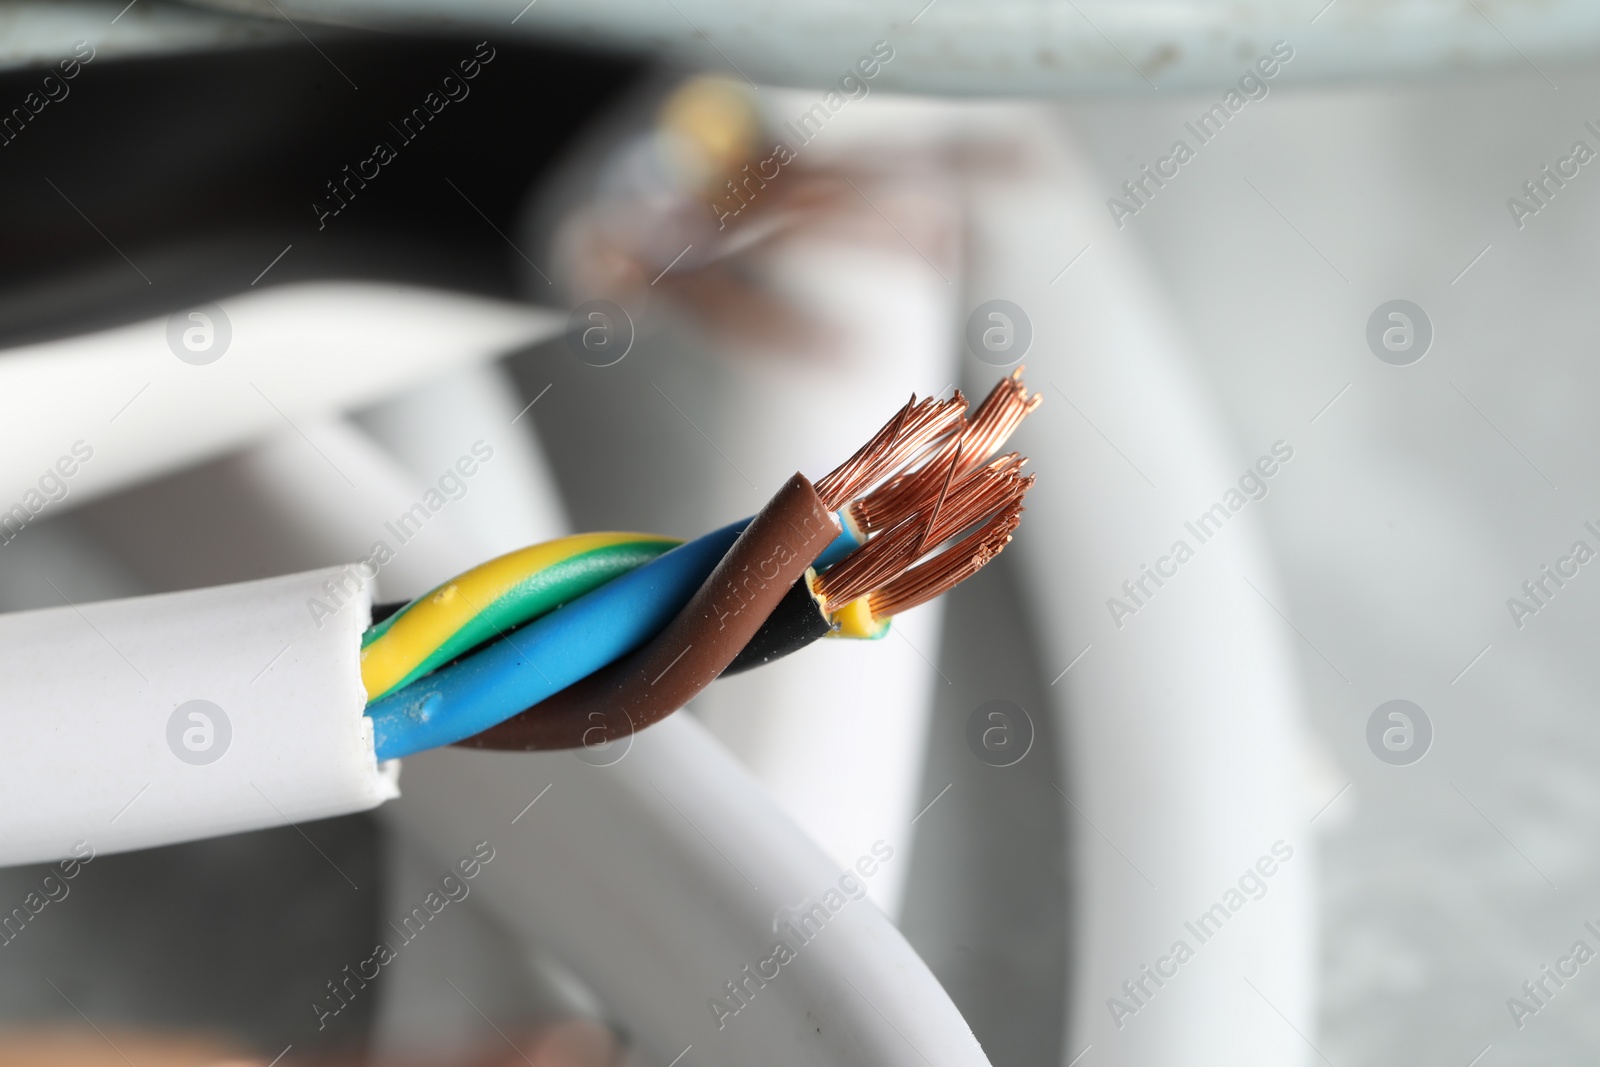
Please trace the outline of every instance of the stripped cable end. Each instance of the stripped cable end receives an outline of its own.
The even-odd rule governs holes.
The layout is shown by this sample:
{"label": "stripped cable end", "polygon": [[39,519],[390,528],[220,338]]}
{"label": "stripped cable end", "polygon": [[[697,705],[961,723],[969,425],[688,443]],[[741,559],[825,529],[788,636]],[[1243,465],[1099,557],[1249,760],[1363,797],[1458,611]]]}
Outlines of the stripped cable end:
{"label": "stripped cable end", "polygon": [[[1022,513],[1021,493],[1027,491],[1025,486],[1014,500],[960,542],[909,570],[868,595],[868,605],[874,619],[885,619],[920,605],[943,594],[974,575],[998,555],[1012,539]],[[1030,486],[1034,477],[1028,476],[1024,481]]]}
{"label": "stripped cable end", "polygon": [[[1034,482],[1034,476],[1019,473],[1024,460],[1013,452],[973,471],[957,481],[939,483],[936,490],[918,510],[889,530],[872,538],[867,545],[814,581],[814,591],[825,613],[833,615],[860,598],[869,597],[873,617],[884,618],[934,598],[978,571],[1007,543],[1020,518],[1023,498]],[[974,526],[974,532],[940,553],[936,548]],[[921,563],[929,547],[936,553]]]}
{"label": "stripped cable end", "polygon": [[986,464],[1028,415],[1038,408],[1044,398],[1039,392],[1029,394],[1020,367],[998,383],[972,413],[962,431],[945,439],[937,448],[927,450],[924,460],[914,469],[902,473],[862,496],[847,508],[848,519],[864,533],[870,534],[892,528],[926,503],[930,494],[949,478],[960,479]]}
{"label": "stripped cable end", "polygon": [[915,395],[860,449],[841,465],[815,483],[815,490],[828,509],[837,510],[850,500],[867,492],[889,477],[919,461],[928,453],[965,431],[967,400],[957,389],[951,399],[942,401],[934,398],[917,399]]}

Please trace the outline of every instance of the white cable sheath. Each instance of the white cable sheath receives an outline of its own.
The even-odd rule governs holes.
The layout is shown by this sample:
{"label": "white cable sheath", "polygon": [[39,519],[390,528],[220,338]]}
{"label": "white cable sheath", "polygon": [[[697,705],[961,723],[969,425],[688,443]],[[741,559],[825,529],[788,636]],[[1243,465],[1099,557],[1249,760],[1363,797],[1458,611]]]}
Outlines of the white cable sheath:
{"label": "white cable sheath", "polygon": [[310,418],[376,402],[460,365],[485,362],[559,332],[565,317],[544,309],[416,287],[345,282],[296,284],[220,298],[217,304],[97,332],[0,351],[0,523],[13,516],[8,529],[141,480],[211,457]]}
{"label": "white cable sheath", "polygon": [[[1033,324],[1028,380],[1045,392],[1045,405],[1017,434],[1040,474],[1017,542],[1062,724],[1066,822],[1074,836],[1077,923],[1069,987],[1067,1061],[1092,1044],[1097,1067],[1286,1067],[1313,1062],[1316,1033],[1315,827],[1304,790],[1303,702],[1274,564],[1258,520],[1271,499],[1250,503],[1202,542],[1185,525],[1219,502],[1273,440],[1234,443],[1195,369],[1195,357],[1131,238],[1108,224],[1099,177],[1089,172],[1050,108],[974,108],[973,128],[1011,141],[1027,162],[1015,175],[975,178],[971,302],[1002,298],[1021,306]],[[1179,539],[1194,553],[1163,581],[1132,598],[1122,585],[1170,554]],[[1292,449],[1305,423],[1286,420],[1281,432]],[[1112,618],[1112,597],[1138,608],[1137,615]],[[1239,882],[1266,855],[1271,874]],[[1194,955],[1179,962],[1173,948],[1181,940]],[[1209,913],[1208,937],[1189,928]],[[1160,986],[1142,970],[1149,965],[1166,976]]]}
{"label": "white cable sheath", "polygon": [[[566,959],[627,1027],[646,1062],[714,1067],[829,1065],[833,1067],[979,1067],[988,1061],[945,991],[889,920],[869,901],[840,893],[841,876],[852,895],[904,858],[900,841],[884,841],[863,875],[845,876],[693,718],[679,713],[637,734],[628,748],[586,752],[593,765],[573,754],[435,750],[407,760],[407,796],[383,812],[402,821],[437,855],[451,856],[486,839],[497,852],[473,890],[508,928]],[[790,908],[823,907],[816,934],[804,941],[782,928]],[[771,964],[780,938],[794,947],[791,961]],[[730,982],[743,982],[743,1007],[728,990]],[[718,1016],[713,999],[738,1012]]]}
{"label": "white cable sheath", "polygon": [[0,678],[5,681],[0,726],[0,866],[58,859],[86,846],[98,855],[367,810],[397,795],[398,762],[377,765],[359,670],[360,635],[368,621],[369,599],[361,592],[318,628],[305,604],[338,569],[190,591],[0,615]]}

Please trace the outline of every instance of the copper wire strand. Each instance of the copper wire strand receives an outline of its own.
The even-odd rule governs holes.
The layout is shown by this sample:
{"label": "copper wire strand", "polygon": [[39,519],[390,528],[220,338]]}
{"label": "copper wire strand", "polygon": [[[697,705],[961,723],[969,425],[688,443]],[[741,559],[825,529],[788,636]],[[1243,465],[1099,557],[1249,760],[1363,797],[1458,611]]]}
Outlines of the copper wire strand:
{"label": "copper wire strand", "polygon": [[943,402],[929,397],[917,405],[901,430],[859,473],[852,487],[841,487],[836,500],[831,496],[825,498],[834,507],[842,507],[850,498],[859,496],[881,483],[922,462],[929,453],[936,451],[948,440],[958,438],[965,431],[967,402],[963,394],[957,389],[952,398]]}
{"label": "copper wire strand", "polygon": [[1023,367],[1018,367],[1012,374],[998,383],[969,418],[971,427],[964,441],[964,449],[972,454],[974,464],[981,463],[1001,447],[1027,415],[1039,407],[1043,399],[1042,394],[1036,392],[1030,395],[1022,379]]}
{"label": "copper wire strand", "polygon": [[1001,511],[994,514],[980,527],[952,547],[911,569],[869,594],[868,605],[874,618],[886,618],[913,608],[939,596],[971,577],[996,557],[1011,540],[1023,510],[1020,493]]}
{"label": "copper wire strand", "polygon": [[816,581],[816,592],[831,611],[889,581],[915,563],[929,546],[936,546],[975,523],[1031,487],[1034,477],[1019,474],[1027,460],[1014,452],[994,460],[956,482],[942,496],[902,519],[894,528],[871,537],[870,541]]}
{"label": "copper wire strand", "polygon": [[863,530],[885,530],[909,514],[909,508],[917,506],[930,486],[944,476],[944,465],[954,451],[961,451],[968,459],[965,467],[958,467],[957,474],[966,474],[966,469],[979,465],[988,453],[982,450],[982,442],[990,437],[989,429],[1010,390],[1006,381],[1001,381],[971,415],[961,436],[948,441],[930,453],[922,465],[898,475],[851,505],[851,516]]}
{"label": "copper wire strand", "polygon": [[[1021,460],[1011,455],[972,474],[952,490],[936,513],[920,512],[878,537],[816,582],[816,591],[827,612],[835,611],[852,600],[890,585],[911,569],[924,554],[920,546],[940,544],[986,518],[1018,504],[1035,480],[1017,473]],[[939,591],[952,587],[977,567],[942,586]],[[915,604],[939,594],[935,592],[915,601]]]}
{"label": "copper wire strand", "polygon": [[1021,500],[1034,483],[1035,475],[1022,475],[1016,472],[992,473],[987,468],[970,476],[966,485],[970,488],[959,497],[947,501],[930,530],[927,540],[929,546],[941,545],[991,514]]}
{"label": "copper wire strand", "polygon": [[914,395],[866,444],[841,465],[815,483],[817,493],[829,508],[836,509],[873,488],[880,482],[923,458],[927,451],[938,447],[966,429],[965,411],[968,402],[958,389],[950,400],[941,401],[931,397],[918,401]]}
{"label": "copper wire strand", "polygon": [[928,523],[923,532],[914,554],[920,557],[927,548],[932,533],[939,520],[941,510],[946,500],[960,464],[962,453],[961,443],[963,438],[959,435],[955,440],[955,448],[938,496],[933,504]]}
{"label": "copper wire strand", "polygon": [[891,582],[918,562],[929,546],[937,546],[986,517],[1020,499],[1033,484],[1033,476],[1022,476],[1019,471],[1022,460],[1013,454],[972,472],[952,485],[937,499],[870,541],[815,582],[815,592],[828,612]]}
{"label": "copper wire strand", "polygon": [[[893,528],[873,536],[865,546],[852,553],[816,580],[814,590],[826,613],[831,613],[843,605],[892,579],[916,561],[918,546],[924,543],[936,516],[919,511],[909,515]],[[957,490],[966,488],[964,482]]]}
{"label": "copper wire strand", "polygon": [[968,418],[967,427],[960,435],[947,440],[918,467],[895,477],[851,504],[849,510],[850,517],[863,532],[871,534],[894,526],[921,504],[934,484],[946,477],[945,467],[954,453],[960,456],[954,475],[959,478],[985,463],[1005,442],[1027,415],[1036,410],[1043,400],[1042,393],[1029,394],[1021,376],[1023,368],[1019,368],[996,385]]}

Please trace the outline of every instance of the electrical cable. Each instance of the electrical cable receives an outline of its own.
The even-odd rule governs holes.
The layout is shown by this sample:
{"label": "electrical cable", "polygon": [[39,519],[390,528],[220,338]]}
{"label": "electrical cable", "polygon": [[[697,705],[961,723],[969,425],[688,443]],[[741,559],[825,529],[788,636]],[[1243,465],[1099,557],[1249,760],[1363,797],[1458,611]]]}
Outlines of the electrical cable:
{"label": "electrical cable", "polygon": [[[363,638],[362,675],[372,702],[453,660],[486,641],[533,620],[657,556],[681,541],[656,535],[628,533],[591,533],[559,539],[509,553],[473,568],[396,609],[389,605],[375,607],[373,624]],[[815,563],[819,570],[833,565],[864,544],[869,534],[905,517],[902,510],[924,493],[950,453],[955,473],[965,474],[986,460],[1042,398],[1028,395],[1018,371],[1000,382],[978,408],[961,434],[952,436],[916,475],[898,477],[839,511],[843,532]]]}
{"label": "electrical cable", "polygon": [[[978,469],[952,485],[963,450],[939,447],[923,465],[945,471],[937,496],[830,571],[827,580],[810,578],[807,566],[788,558],[781,523],[756,526],[769,513],[786,507],[801,509],[806,483],[799,474],[775,497],[667,629],[635,653],[462,744],[469,747],[533,750],[598,745],[628,737],[680,708],[724,672],[768,622],[780,604],[798,602],[794,584],[776,584],[791,570],[815,587],[825,611],[864,596],[873,605],[865,585],[884,598],[873,614],[881,617],[916,606],[976,572],[1008,542],[1020,518],[1021,500],[1034,479],[1019,474],[1022,461],[1015,454]],[[837,494],[849,478],[872,479],[872,461],[859,455],[817,485]],[[925,551],[981,520],[979,528],[947,551],[913,567]],[[882,432],[868,447],[898,458],[906,454]],[[817,627],[802,624],[801,637]]]}
{"label": "electrical cable", "polygon": [[[498,634],[527,623],[682,542],[657,535],[624,533],[593,533],[558,539],[501,556],[469,570],[406,604],[374,606],[373,624],[363,639],[363,680],[373,701],[450,661]],[[864,544],[869,534],[903,518],[902,508],[917,499],[940,473],[945,455],[952,455],[952,474],[966,474],[986,460],[1042,398],[1028,395],[1018,371],[1000,382],[978,408],[965,429],[931,457],[917,475],[897,477],[838,512],[843,532],[814,565],[822,571]]]}
{"label": "electrical cable", "polygon": [[[687,601],[750,520],[746,519],[683,544],[666,538],[622,545],[640,556],[658,546],[668,549],[630,570],[623,551],[605,555],[583,578],[603,582],[566,603],[552,603],[562,590],[570,592],[576,583],[561,586],[540,580],[545,573],[536,571],[500,601],[501,612],[474,612],[465,620],[428,618],[457,603],[470,606],[472,596],[438,596],[460,578],[406,604],[383,606],[384,618],[370,630],[362,661],[363,681],[374,691],[399,669],[390,664],[386,676],[368,668],[379,637],[416,636],[414,646],[386,651],[388,657],[416,664],[407,676],[369,698],[367,714],[374,722],[378,758],[397,758],[459,739],[500,720],[463,716],[454,727],[439,720],[440,703],[415,689],[415,683],[471,661],[473,668],[452,679],[453,707],[491,701],[498,685],[523,685],[523,694],[500,718],[573,682],[637,647],[661,628]],[[842,558],[861,544],[844,530],[819,559]],[[451,637],[431,650],[420,634],[452,625]],[[538,677],[536,682],[516,678],[526,648],[525,667]],[[394,634],[395,620],[411,620],[411,633]]]}
{"label": "electrical cable", "polygon": [[[520,551],[482,565],[412,602],[371,628],[363,655],[389,645],[371,673],[377,698],[368,703],[381,760],[468,738],[527,708],[546,714],[540,703],[608,664],[621,671],[620,657],[658,647],[714,580],[714,568],[753,520],[745,520],[673,549],[671,539],[641,534],[583,535]],[[859,451],[812,489],[828,507],[827,539],[807,546],[795,574],[836,563],[840,581],[859,587],[863,573],[890,581],[956,529],[951,524],[970,512],[976,485],[995,485],[1016,483],[1016,457],[981,466],[1036,403],[1015,374],[997,386],[968,423],[959,391],[951,401],[912,400]],[[824,620],[815,606],[807,619],[797,583],[776,580],[767,562],[758,620],[742,608],[740,629],[700,639],[715,669],[690,656],[684,664],[683,702],[714,678],[749,645],[783,654],[809,643],[821,623],[830,633],[880,637],[891,611],[841,604]],[[636,708],[651,722],[678,707],[672,685]],[[926,600],[978,568],[946,566],[955,578],[923,595]],[[852,614],[868,618],[873,633],[849,625]],[[768,626],[767,619],[778,602],[794,604]],[[766,629],[792,627],[798,619],[804,632],[768,633]],[[894,536],[868,535],[892,524]]]}
{"label": "electrical cable", "polygon": [[[746,525],[743,521],[669,552],[449,666],[390,693],[368,706],[380,758],[391,758],[469,737],[519,712],[616,659],[659,633],[704,583]],[[813,495],[825,502],[827,537],[814,546],[808,537],[804,557],[776,590],[775,598],[844,532],[834,513],[856,493],[881,481],[928,448],[965,429],[965,398],[958,392],[951,400],[912,400],[857,453],[821,481]],[[766,612],[728,653],[729,660],[766,617]]]}

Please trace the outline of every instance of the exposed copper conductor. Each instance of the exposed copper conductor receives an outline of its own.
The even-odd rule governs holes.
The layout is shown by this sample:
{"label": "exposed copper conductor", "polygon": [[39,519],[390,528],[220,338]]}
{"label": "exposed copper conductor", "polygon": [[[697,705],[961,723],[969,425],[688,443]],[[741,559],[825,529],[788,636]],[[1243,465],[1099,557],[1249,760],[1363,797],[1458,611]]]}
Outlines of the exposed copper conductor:
{"label": "exposed copper conductor", "polygon": [[906,611],[942,594],[973,575],[995,557],[1011,540],[1023,510],[1020,493],[979,528],[955,545],[904,573],[870,594],[867,602],[874,617],[884,618]]}
{"label": "exposed copper conductor", "polygon": [[891,583],[915,564],[928,546],[936,546],[990,515],[1020,508],[1021,499],[1033,483],[1033,477],[1019,474],[1023,459],[1011,453],[938,490],[939,495],[890,530],[875,536],[864,546],[815,582],[815,591],[827,612],[835,611],[848,602]]}
{"label": "exposed copper conductor", "polygon": [[816,491],[829,508],[838,509],[851,499],[871,489],[885,478],[916,461],[923,452],[939,446],[966,429],[966,398],[957,390],[952,399],[941,401],[931,397],[918,401],[914,394],[905,406],[850,458],[815,484]]}
{"label": "exposed copper conductor", "polygon": [[849,516],[863,532],[872,533],[892,527],[925,502],[929,493],[948,477],[952,463],[957,480],[983,465],[1007,440],[1024,418],[1042,404],[1042,394],[1029,394],[1021,376],[1023,368],[1019,367],[1008,378],[1002,379],[971,414],[962,433],[951,437],[930,453],[918,468],[889,480],[850,505]]}

